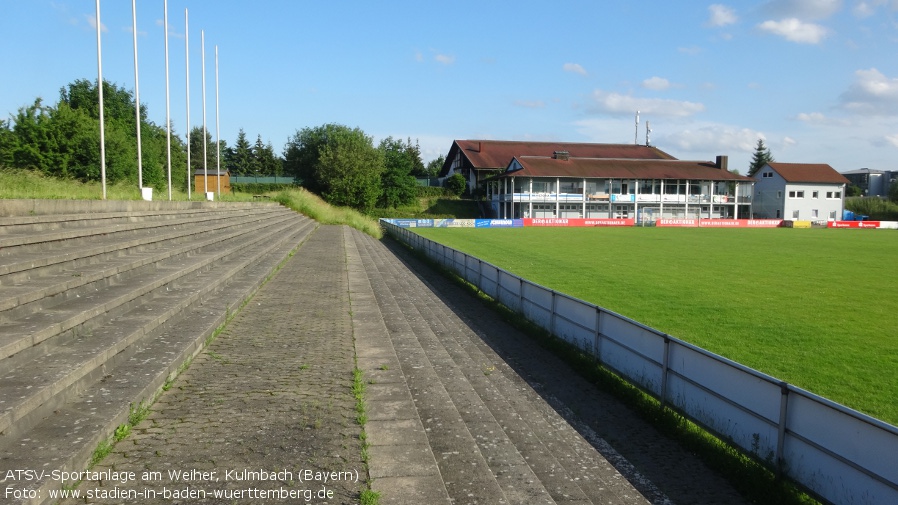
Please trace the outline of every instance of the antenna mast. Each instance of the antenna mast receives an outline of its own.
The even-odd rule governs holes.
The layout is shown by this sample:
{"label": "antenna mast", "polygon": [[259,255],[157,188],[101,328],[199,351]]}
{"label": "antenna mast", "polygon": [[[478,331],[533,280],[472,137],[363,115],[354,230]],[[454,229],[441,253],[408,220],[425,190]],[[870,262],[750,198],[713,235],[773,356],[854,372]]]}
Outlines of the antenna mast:
{"label": "antenna mast", "polygon": [[634,144],[634,145],[638,145],[638,137],[639,119],[639,115],[640,111],[636,110],[635,123]]}
{"label": "antenna mast", "polygon": [[651,130],[650,123],[647,119],[646,124],[646,141],[645,143],[646,147],[650,147],[650,136]]}

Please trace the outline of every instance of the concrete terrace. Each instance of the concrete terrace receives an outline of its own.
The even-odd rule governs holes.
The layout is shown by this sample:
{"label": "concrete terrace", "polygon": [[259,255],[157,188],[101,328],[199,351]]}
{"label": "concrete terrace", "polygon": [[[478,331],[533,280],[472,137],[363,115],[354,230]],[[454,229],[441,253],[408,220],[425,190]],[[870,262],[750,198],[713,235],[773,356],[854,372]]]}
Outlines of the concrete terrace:
{"label": "concrete terrace", "polygon": [[[0,472],[8,503],[356,503],[368,480],[383,504],[494,503],[518,504],[745,503],[735,491],[701,463],[506,324],[474,298],[418,262],[392,240],[379,241],[345,226],[324,226],[275,204],[0,201]],[[78,500],[51,498],[65,484],[52,476],[53,471],[79,472]],[[352,389],[356,367],[361,373],[367,416],[363,441]],[[118,430],[121,440],[93,467],[91,457]]]}

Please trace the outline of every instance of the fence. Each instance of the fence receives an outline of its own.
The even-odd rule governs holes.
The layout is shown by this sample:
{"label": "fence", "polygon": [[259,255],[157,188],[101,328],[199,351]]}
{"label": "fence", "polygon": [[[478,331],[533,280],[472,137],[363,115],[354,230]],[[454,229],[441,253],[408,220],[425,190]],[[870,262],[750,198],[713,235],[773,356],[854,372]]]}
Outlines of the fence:
{"label": "fence", "polygon": [[765,461],[821,499],[834,504],[898,504],[898,428],[692,345],[605,309],[535,284],[474,257],[424,238],[405,228],[383,221],[388,232],[435,261],[452,270],[493,298],[564,340],[594,355],[600,363],[658,398],[662,404],[679,412],[722,439]]}

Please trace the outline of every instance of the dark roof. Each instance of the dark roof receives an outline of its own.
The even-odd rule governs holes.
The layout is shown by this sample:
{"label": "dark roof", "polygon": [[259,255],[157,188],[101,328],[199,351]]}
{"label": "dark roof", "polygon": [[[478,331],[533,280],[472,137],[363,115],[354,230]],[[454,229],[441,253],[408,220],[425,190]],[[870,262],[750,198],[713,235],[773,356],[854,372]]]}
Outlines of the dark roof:
{"label": "dark roof", "polygon": [[850,184],[850,181],[827,164],[784,163],[778,162],[771,162],[767,164],[787,182],[794,183],[819,183],[842,184]]}
{"label": "dark roof", "polygon": [[555,151],[567,151],[572,158],[620,158],[643,159],[676,159],[655,147],[631,144],[610,144],[588,143],[473,140],[455,140],[440,175],[446,175],[457,151],[461,152],[475,170],[504,170],[512,159],[517,156],[552,156]]}
{"label": "dark roof", "polygon": [[598,178],[651,179],[690,179],[720,181],[752,181],[752,178],[739,175],[720,168],[713,162],[687,161],[666,159],[613,159],[591,158],[572,158],[565,160],[548,157],[534,157],[523,156],[514,158],[523,168],[502,173],[497,177],[553,177]]}

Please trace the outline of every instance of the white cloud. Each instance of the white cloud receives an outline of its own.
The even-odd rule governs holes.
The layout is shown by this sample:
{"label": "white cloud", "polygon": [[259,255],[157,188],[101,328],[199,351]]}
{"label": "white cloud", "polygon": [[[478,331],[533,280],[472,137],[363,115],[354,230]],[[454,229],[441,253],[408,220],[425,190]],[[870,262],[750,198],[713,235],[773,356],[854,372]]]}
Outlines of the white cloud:
{"label": "white cloud", "polygon": [[889,115],[898,114],[898,79],[887,77],[874,67],[868,70],[859,70],[855,72],[856,81],[840,97],[841,104],[844,109],[861,114],[882,115]]}
{"label": "white cloud", "polygon": [[647,79],[642,82],[642,87],[647,89],[656,90],[664,90],[668,89],[671,85],[667,79],[655,76],[651,77],[652,78]]}
{"label": "white cloud", "polygon": [[[97,20],[96,16],[92,15],[85,15],[87,21],[89,25],[92,29],[96,30],[97,26]],[[101,27],[100,28],[101,32],[108,32],[108,29],[106,25],[101,23]]]}
{"label": "white cloud", "polygon": [[842,9],[843,0],[772,0],[763,6],[763,11],[774,17],[786,18],[791,17],[803,19],[826,19]]}
{"label": "white cloud", "polygon": [[702,53],[702,48],[697,46],[689,46],[687,47],[678,47],[678,52],[685,54],[691,55],[695,55],[700,53],[701,51]]}
{"label": "white cloud", "polygon": [[892,146],[897,147],[898,147],[898,134],[894,134],[892,135],[888,135],[884,137],[886,143]]}
{"label": "white cloud", "polygon": [[591,109],[595,112],[616,115],[621,114],[632,115],[638,110],[646,114],[674,117],[688,117],[705,110],[705,106],[701,103],[663,99],[642,98],[616,93],[609,93],[597,89],[593,93],[594,105]]}
{"label": "white cloud", "polygon": [[450,65],[454,63],[456,59],[454,55],[436,54],[434,58],[436,62],[446,65]]}
{"label": "white cloud", "polygon": [[689,128],[679,128],[674,133],[664,136],[660,141],[684,151],[700,153],[729,153],[734,151],[746,153],[753,152],[759,138],[764,138],[763,134],[755,130],[718,124],[707,124]]}
{"label": "white cloud", "polygon": [[800,121],[808,123],[821,124],[825,123],[828,119],[822,113],[816,112],[811,113],[799,113],[796,118]]}
{"label": "white cloud", "polygon": [[738,19],[733,9],[727,6],[720,4],[713,4],[708,7],[710,15],[709,19],[707,23],[709,26],[716,27],[720,27],[736,23]]}
{"label": "white cloud", "polygon": [[576,73],[582,75],[587,75],[587,71],[580,64],[574,63],[565,63],[563,66],[563,70],[566,72]]}
{"label": "white cloud", "polygon": [[546,104],[542,101],[538,100],[530,100],[532,101],[524,100],[518,100],[514,102],[515,106],[526,108],[531,108],[535,109],[540,108],[544,108]]}
{"label": "white cloud", "polygon": [[827,28],[816,24],[804,22],[796,18],[788,18],[780,21],[769,20],[762,23],[758,26],[761,30],[781,36],[792,42],[810,44],[816,44],[822,41],[828,34]]}

